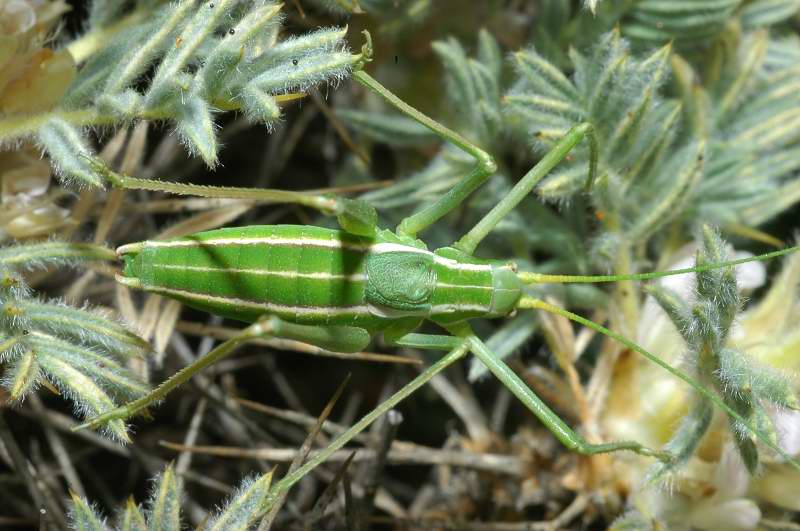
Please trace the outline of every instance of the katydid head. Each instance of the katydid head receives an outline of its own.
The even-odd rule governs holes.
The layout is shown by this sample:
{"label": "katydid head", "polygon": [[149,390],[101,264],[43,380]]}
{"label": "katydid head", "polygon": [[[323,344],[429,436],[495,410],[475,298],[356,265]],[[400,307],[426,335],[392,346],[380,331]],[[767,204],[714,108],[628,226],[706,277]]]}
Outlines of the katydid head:
{"label": "katydid head", "polygon": [[492,300],[490,310],[490,316],[505,316],[510,314],[515,310],[522,295],[522,290],[523,284],[516,272],[516,265],[512,263],[492,265]]}

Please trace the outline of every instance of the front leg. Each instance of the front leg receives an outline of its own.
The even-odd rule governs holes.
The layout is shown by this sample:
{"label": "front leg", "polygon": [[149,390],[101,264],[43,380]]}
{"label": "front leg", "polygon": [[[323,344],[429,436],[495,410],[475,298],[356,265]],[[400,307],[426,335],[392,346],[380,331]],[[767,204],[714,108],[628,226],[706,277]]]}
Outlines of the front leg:
{"label": "front leg", "polygon": [[[398,234],[413,237],[459,206],[496,171],[497,165],[491,155],[456,132],[446,127],[407,104],[361,69],[353,73],[353,78],[405,114],[475,159],[475,165],[472,171],[432,204],[402,220],[397,229]],[[477,225],[452,246],[471,255],[477,246],[511,210],[516,207],[535,186],[558,164],[565,159],[573,148],[584,139],[589,141],[590,159],[586,189],[591,187],[597,171],[598,149],[593,126],[588,123],[581,123],[572,128],[513,188]]]}
{"label": "front leg", "polygon": [[135,415],[150,405],[161,400],[171,391],[184,383],[197,373],[233,353],[236,348],[250,340],[265,337],[298,340],[328,350],[342,352],[357,352],[365,349],[371,339],[370,335],[365,329],[348,326],[313,326],[290,323],[273,316],[269,316],[262,319],[244,329],[240,334],[222,343],[202,357],[179,371],[145,396],[97,416],[74,428],[73,431],[85,428],[96,428],[112,420],[125,419]]}
{"label": "front leg", "polygon": [[456,132],[446,127],[407,104],[372,77],[362,70],[353,72],[354,79],[381,97],[397,109],[426,127],[442,138],[450,142],[475,159],[476,164],[471,172],[460,180],[455,186],[431,205],[402,220],[397,229],[398,234],[414,237],[464,202],[469,195],[485,183],[488,178],[496,171],[497,166],[491,155]]}

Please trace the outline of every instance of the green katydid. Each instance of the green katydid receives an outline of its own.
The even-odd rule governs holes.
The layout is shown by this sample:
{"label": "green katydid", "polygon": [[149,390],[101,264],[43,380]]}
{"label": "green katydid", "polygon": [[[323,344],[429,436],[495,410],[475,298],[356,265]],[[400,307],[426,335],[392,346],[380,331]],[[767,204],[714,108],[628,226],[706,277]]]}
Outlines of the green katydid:
{"label": "green katydid", "polygon": [[[649,279],[774,258],[797,250],[798,246],[751,258],[662,273],[613,276],[562,276],[517,272],[514,264],[476,259],[473,254],[477,246],[514,207],[580,142],[587,139],[592,153],[587,184],[591,185],[596,169],[596,148],[591,124],[576,125],[538,162],[489,213],[452,246],[431,251],[415,236],[457,207],[497,169],[490,155],[457,134],[404,103],[361,69],[352,74],[357,81],[476,159],[476,167],[447,193],[430,206],[402,220],[395,232],[374,229],[375,214],[368,205],[334,198],[271,190],[221,189],[147,181],[103,171],[114,185],[208,196],[242,197],[250,199],[300,203],[338,216],[342,230],[284,225],[219,229],[172,240],[140,242],[119,247],[118,252],[125,264],[120,283],[172,297],[198,309],[253,323],[234,338],[223,343],[142,398],[89,420],[78,428],[98,426],[110,420],[128,418],[164,396],[199,371],[226,356],[246,340],[266,336],[295,339],[331,350],[359,351],[379,332],[390,344],[449,352],[349,429],[316,456],[279,483],[278,490],[285,490],[379,417],[447,367],[471,352],[567,447],[584,455],[627,450],[668,462],[674,458],[669,452],[646,447],[634,440],[592,444],[570,428],[525,383],[476,336],[468,322],[473,319],[503,317],[518,309],[539,309],[560,315],[614,338],[681,379],[751,430],[761,441],[796,466],[800,466],[770,439],[699,383],[631,341],[591,321],[526,294],[525,285],[540,282],[596,282]],[[413,331],[426,319],[446,329],[447,335],[418,334]]]}

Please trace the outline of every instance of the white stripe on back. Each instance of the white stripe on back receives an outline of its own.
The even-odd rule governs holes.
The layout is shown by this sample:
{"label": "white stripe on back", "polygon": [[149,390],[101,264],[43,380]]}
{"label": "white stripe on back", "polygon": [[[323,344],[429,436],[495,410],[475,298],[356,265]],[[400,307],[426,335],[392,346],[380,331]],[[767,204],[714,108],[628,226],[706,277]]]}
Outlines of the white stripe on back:
{"label": "white stripe on back", "polygon": [[[143,248],[198,247],[207,247],[237,245],[305,246],[358,251],[375,253],[402,252],[424,254],[432,257],[436,263],[458,270],[485,271],[491,271],[492,266],[487,264],[476,264],[462,263],[455,260],[439,256],[430,251],[402,244],[387,242],[372,244],[362,244],[334,239],[304,238],[282,238],[259,237],[255,238],[220,238],[201,240],[144,241]],[[126,245],[118,249],[117,253],[124,254]]]}
{"label": "white stripe on back", "polygon": [[182,265],[170,264],[154,264],[153,267],[157,269],[180,270],[209,273],[214,272],[237,274],[249,274],[261,276],[273,276],[283,278],[300,278],[330,280],[344,280],[354,282],[362,282],[366,280],[366,275],[362,273],[347,275],[335,274],[320,272],[273,271],[257,269],[225,268]]}
{"label": "white stripe on back", "polygon": [[180,297],[199,302],[207,302],[237,306],[253,309],[257,309],[276,314],[309,315],[318,315],[322,316],[335,315],[366,315],[370,313],[367,305],[332,307],[293,306],[264,302],[260,302],[232,297],[225,297],[202,294],[184,290],[154,286],[147,286],[147,291]]}
{"label": "white stripe on back", "polygon": [[440,305],[435,305],[431,307],[431,315],[455,313],[460,311],[465,312],[469,312],[471,311],[484,313],[489,311],[488,307],[483,305],[467,304],[444,304]]}
{"label": "white stripe on back", "polygon": [[264,245],[287,246],[304,246],[365,251],[370,248],[372,244],[360,244],[353,242],[344,242],[336,239],[302,238],[262,237],[252,238],[216,238],[199,240],[144,241],[144,247],[151,248],[192,247],[206,247],[240,245]]}
{"label": "white stripe on back", "polygon": [[496,289],[491,286],[477,285],[461,285],[445,283],[441,282],[437,282],[435,287],[462,289],[475,289],[488,291],[492,291]]}

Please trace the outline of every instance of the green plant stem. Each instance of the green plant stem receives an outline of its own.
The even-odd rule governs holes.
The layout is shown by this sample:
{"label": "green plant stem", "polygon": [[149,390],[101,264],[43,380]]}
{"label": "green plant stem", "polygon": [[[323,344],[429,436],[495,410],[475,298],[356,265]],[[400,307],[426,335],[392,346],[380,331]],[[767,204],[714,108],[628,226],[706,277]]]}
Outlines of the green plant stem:
{"label": "green plant stem", "polygon": [[69,110],[57,109],[43,113],[13,116],[0,119],[0,144],[16,140],[33,134],[51,119],[61,119],[74,125],[81,126],[110,125],[118,119],[110,115],[101,113],[94,108],[83,108],[85,109]]}
{"label": "green plant stem", "polygon": [[11,266],[24,264],[37,261],[70,260],[116,260],[116,254],[113,249],[99,245],[86,243],[60,242],[48,242],[44,243],[13,246],[4,247],[0,252],[0,265]]}
{"label": "green plant stem", "polygon": [[[58,108],[45,112],[35,114],[13,115],[0,119],[0,145],[33,135],[51,119],[60,119],[76,127],[86,127],[111,125],[130,120],[146,120],[155,121],[171,119],[174,115],[166,109],[141,110],[136,116],[128,117],[122,117],[108,113],[103,113],[93,106],[80,109],[68,110]],[[216,100],[212,102],[214,107],[225,110],[237,110],[241,108],[240,102],[225,100]],[[273,97],[279,103],[286,102],[298,99],[299,95],[292,93]]]}

